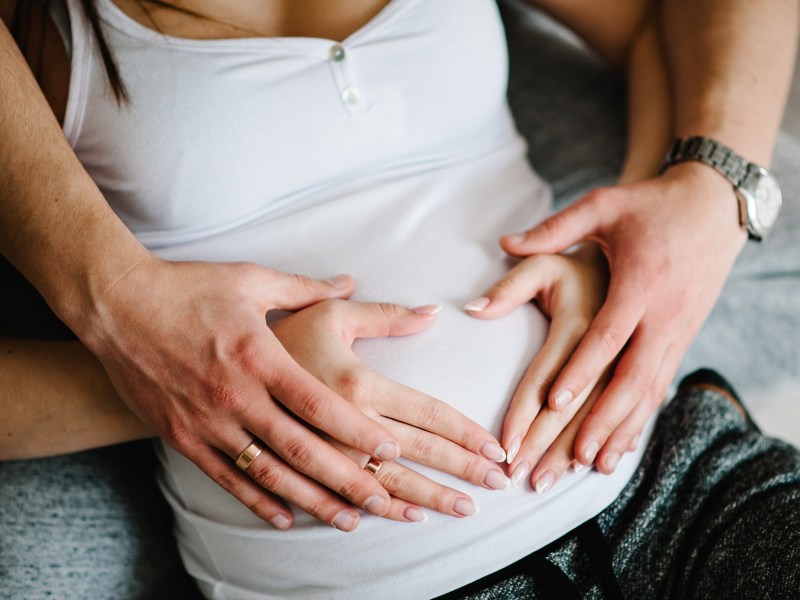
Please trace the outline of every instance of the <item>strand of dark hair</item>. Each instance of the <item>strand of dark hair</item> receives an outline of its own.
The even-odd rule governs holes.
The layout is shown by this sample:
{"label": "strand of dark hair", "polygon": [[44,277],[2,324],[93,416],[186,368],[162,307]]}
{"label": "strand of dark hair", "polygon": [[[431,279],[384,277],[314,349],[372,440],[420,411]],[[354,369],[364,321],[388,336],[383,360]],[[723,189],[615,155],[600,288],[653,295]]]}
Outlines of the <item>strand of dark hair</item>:
{"label": "strand of dark hair", "polygon": [[[47,9],[49,2],[62,0],[25,0],[17,3],[12,18],[11,32],[35,76],[40,79],[42,68],[43,42],[47,16]],[[96,0],[79,0],[88,21],[103,62],[105,72],[117,102],[121,104],[129,102],[128,92],[113,53],[106,39],[96,5]],[[146,0],[151,4],[179,11],[198,18],[213,20],[202,14],[181,6],[161,0]],[[158,31],[158,27],[142,0],[136,0],[137,5],[150,21],[154,29]],[[41,28],[38,47],[31,41],[36,37],[31,35],[34,25]]]}
{"label": "strand of dark hair", "polygon": [[128,102],[129,98],[125,84],[120,75],[119,69],[104,35],[97,10],[94,0],[81,0],[81,4],[88,20],[100,52],[107,77],[110,85],[118,103]]}

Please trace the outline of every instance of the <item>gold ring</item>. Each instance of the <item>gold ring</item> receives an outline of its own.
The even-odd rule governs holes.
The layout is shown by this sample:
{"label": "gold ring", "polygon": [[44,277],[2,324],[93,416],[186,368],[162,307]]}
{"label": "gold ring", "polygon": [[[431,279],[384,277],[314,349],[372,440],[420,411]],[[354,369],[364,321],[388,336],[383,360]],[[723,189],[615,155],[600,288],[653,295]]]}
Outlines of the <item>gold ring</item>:
{"label": "gold ring", "polygon": [[259,456],[263,449],[254,441],[247,446],[238,457],[235,464],[241,470],[246,472],[254,460]]}
{"label": "gold ring", "polygon": [[371,457],[366,465],[364,469],[377,478],[378,471],[380,470],[383,461]]}

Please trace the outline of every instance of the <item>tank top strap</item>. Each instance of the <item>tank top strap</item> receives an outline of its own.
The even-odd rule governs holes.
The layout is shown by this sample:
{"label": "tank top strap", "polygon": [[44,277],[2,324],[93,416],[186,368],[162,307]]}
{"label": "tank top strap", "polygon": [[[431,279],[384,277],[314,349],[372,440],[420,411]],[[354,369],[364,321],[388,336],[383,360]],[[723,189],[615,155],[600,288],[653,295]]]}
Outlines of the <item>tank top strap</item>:
{"label": "tank top strap", "polygon": [[66,0],[67,9],[69,18],[69,27],[71,46],[69,91],[63,126],[64,133],[70,144],[74,147],[81,131],[88,101],[91,77],[104,76],[98,48],[89,20],[79,0]]}

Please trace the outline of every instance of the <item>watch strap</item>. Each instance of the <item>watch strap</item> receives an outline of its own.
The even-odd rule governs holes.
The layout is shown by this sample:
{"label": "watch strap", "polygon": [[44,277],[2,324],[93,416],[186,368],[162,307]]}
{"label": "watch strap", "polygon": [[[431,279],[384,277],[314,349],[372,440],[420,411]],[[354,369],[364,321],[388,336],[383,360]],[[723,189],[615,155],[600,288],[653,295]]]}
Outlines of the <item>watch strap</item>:
{"label": "watch strap", "polygon": [[693,160],[701,162],[711,166],[729,180],[734,187],[738,188],[747,176],[750,163],[723,144],[710,138],[698,136],[683,138],[677,138],[670,149],[661,168],[662,173],[670,166],[682,162]]}

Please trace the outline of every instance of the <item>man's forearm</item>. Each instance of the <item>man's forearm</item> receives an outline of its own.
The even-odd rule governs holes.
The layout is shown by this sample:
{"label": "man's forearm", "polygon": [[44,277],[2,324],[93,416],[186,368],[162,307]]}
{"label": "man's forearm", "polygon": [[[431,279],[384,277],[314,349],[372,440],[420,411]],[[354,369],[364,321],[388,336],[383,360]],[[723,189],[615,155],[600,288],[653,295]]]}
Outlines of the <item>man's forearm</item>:
{"label": "man's forearm", "polygon": [[124,273],[149,255],[112,211],[68,144],[44,97],[5,26],[0,21],[0,183],[0,252],[36,286],[61,318],[76,330],[82,327],[94,301]]}
{"label": "man's forearm", "polygon": [[675,112],[675,134],[679,136],[704,135],[718,139],[748,159],[768,166],[788,93],[798,34],[798,0],[776,0],[769,2],[752,2],[745,0],[662,0],[660,13],[667,62],[671,79]]}

